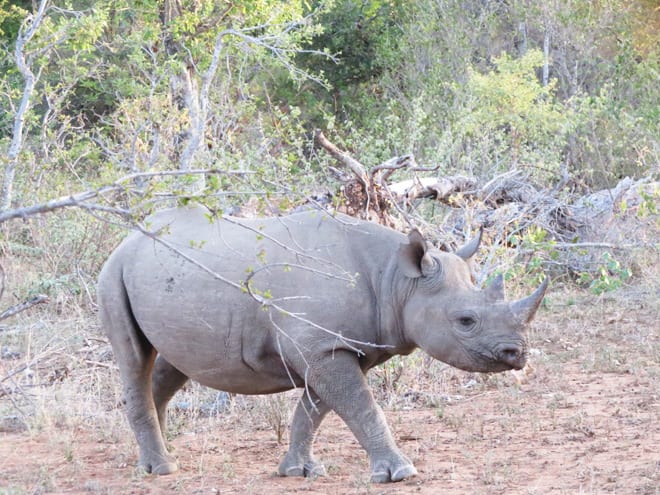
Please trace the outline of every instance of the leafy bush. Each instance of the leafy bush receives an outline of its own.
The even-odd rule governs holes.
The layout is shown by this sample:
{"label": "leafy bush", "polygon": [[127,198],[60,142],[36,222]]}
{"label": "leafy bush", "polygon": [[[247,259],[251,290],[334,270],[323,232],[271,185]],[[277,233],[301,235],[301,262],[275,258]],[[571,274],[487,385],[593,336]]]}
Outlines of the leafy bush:
{"label": "leafy bush", "polygon": [[627,268],[621,266],[621,263],[608,252],[604,252],[598,265],[595,276],[592,272],[586,272],[581,275],[579,279],[580,283],[586,286],[595,294],[599,295],[603,293],[615,290],[621,287],[632,275],[631,271]]}
{"label": "leafy bush", "polygon": [[563,151],[567,143],[567,138],[573,127],[573,118],[571,109],[561,104],[555,97],[556,79],[544,87],[535,72],[545,64],[543,53],[538,50],[531,50],[518,59],[505,53],[493,59],[494,69],[485,74],[470,68],[467,83],[461,90],[463,103],[453,127],[452,133],[459,145],[450,158],[456,168],[480,177],[518,168],[526,168],[543,183],[556,175],[563,160]]}

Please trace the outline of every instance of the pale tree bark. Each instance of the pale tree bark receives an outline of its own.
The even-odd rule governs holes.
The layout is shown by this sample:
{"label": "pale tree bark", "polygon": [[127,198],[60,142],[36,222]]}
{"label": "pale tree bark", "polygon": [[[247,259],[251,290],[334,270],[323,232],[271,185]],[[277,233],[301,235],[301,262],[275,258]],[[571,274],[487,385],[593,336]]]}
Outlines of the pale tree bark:
{"label": "pale tree bark", "polygon": [[[197,72],[194,64],[189,55],[185,55],[185,68],[177,74],[173,74],[170,79],[170,86],[171,96],[176,105],[178,110],[187,112],[189,123],[188,127],[179,137],[174,156],[179,171],[186,171],[193,167],[193,160],[200,145],[205,128],[207,104],[201,101],[201,97]],[[180,0],[164,0],[161,12],[161,21],[164,31],[184,13]],[[193,194],[204,189],[205,183],[204,175],[199,175],[192,184],[181,182],[180,186],[184,194]],[[168,35],[165,40],[166,51],[169,56],[176,56],[185,50]]]}
{"label": "pale tree bark", "polygon": [[[266,30],[268,24],[239,29],[229,28],[218,33],[215,38],[212,57],[208,67],[203,73],[199,71],[191,55],[185,48],[168,36],[164,40],[168,56],[184,55],[185,68],[178,73],[172,75],[170,81],[171,95],[179,110],[187,113],[189,122],[186,130],[180,134],[174,158],[180,171],[186,171],[196,166],[195,158],[203,144],[210,112],[210,90],[218,69],[222,52],[225,47],[224,37],[232,37],[245,43],[245,46],[266,51],[294,76],[324,85],[325,81],[296,67],[291,58],[294,53],[305,53],[317,55],[335,61],[335,57],[326,53],[314,50],[292,49],[284,42],[291,31],[305,24],[313,14],[309,14],[308,18],[301,21],[294,21],[281,27],[281,33],[256,36],[249,34]],[[185,12],[180,0],[165,0],[161,12],[161,23],[165,31]],[[198,176],[193,183],[179,184],[183,195],[200,193],[205,187],[205,176]],[[231,2],[227,8],[199,27],[199,32],[203,33],[219,25],[234,6]]]}
{"label": "pale tree bark", "polygon": [[546,28],[544,38],[543,49],[544,59],[542,71],[542,83],[543,87],[547,87],[549,80],[549,68],[550,46],[551,36],[549,28]]}
{"label": "pale tree bark", "polygon": [[519,56],[524,56],[527,51],[528,40],[527,25],[525,21],[523,21],[518,24],[518,37],[516,43],[516,47],[518,51]]}
{"label": "pale tree bark", "polygon": [[[217,36],[214,47],[214,51],[211,62],[207,70],[201,77],[201,89],[193,69],[189,67],[185,74],[185,90],[183,91],[190,120],[190,129],[188,135],[188,141],[181,155],[179,170],[184,171],[192,169],[196,152],[202,144],[207,122],[209,110],[209,92],[219,64],[221,52],[223,48],[223,37],[228,33],[224,32]],[[196,183],[197,191],[203,190],[205,183],[205,175],[198,175],[199,179]]]}
{"label": "pale tree bark", "polygon": [[38,77],[31,68],[32,57],[25,54],[25,49],[38,30],[43,20],[49,0],[41,0],[35,14],[27,16],[18,33],[14,51],[16,65],[24,80],[23,91],[20,104],[14,119],[12,138],[7,154],[2,185],[0,192],[0,211],[7,211],[11,206],[13,195],[13,189],[18,159],[22,146],[26,118],[31,104],[31,100]]}

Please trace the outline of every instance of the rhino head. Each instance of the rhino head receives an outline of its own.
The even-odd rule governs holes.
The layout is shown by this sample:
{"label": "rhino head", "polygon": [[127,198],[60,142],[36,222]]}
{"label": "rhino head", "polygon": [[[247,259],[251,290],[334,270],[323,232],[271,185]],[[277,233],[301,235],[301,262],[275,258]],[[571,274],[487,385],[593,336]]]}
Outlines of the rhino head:
{"label": "rhino head", "polygon": [[499,275],[484,291],[473,284],[469,262],[478,248],[481,238],[481,233],[468,244],[454,253],[447,253],[429,247],[423,237],[416,229],[408,235],[408,243],[401,246],[398,253],[397,266],[409,284],[408,298],[402,309],[401,322],[406,337],[434,358],[466,371],[495,372],[523,368],[527,358],[527,328],[542,300],[547,286],[547,277],[530,297],[513,302],[505,301],[503,277]]}

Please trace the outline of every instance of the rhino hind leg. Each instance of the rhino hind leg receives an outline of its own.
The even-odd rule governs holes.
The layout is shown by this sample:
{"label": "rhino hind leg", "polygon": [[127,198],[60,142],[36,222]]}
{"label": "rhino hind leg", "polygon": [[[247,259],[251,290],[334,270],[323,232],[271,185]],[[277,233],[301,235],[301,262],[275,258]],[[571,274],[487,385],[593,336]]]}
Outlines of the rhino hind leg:
{"label": "rhino hind leg", "polygon": [[292,419],[289,449],[278,469],[278,475],[283,476],[297,476],[314,477],[326,475],[325,467],[314,458],[312,450],[315,435],[322,421],[330,410],[328,406],[320,400],[316,394],[310,389],[306,389],[298,403]]}
{"label": "rhino hind leg", "polygon": [[173,366],[160,355],[157,356],[152,373],[152,393],[160,427],[164,440],[167,429],[167,407],[169,402],[178,390],[180,390],[187,382],[189,378]]}
{"label": "rhino hind leg", "polygon": [[152,393],[152,372],[156,356],[156,351],[139,328],[132,314],[125,292],[123,288],[115,291],[103,291],[99,293],[100,312],[103,325],[111,343],[122,381],[124,395],[123,400],[128,419],[140,449],[139,467],[149,473],[160,474],[168,474],[176,471],[178,467],[174,458],[167,453]]}

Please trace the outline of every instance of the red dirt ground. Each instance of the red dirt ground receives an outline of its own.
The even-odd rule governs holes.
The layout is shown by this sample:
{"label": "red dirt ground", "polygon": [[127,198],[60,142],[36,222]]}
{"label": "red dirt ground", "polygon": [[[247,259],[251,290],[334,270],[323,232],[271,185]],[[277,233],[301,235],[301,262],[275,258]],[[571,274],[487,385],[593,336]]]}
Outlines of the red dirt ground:
{"label": "red dirt ground", "polygon": [[[287,446],[278,444],[272,429],[255,429],[246,418],[221,416],[197,420],[193,431],[184,430],[171,441],[182,470],[173,475],[161,477],[140,474],[135,468],[137,449],[132,438],[111,441],[93,423],[59,435],[56,426],[46,432],[0,433],[0,494],[76,493],[139,494],[179,493],[192,494],[418,494],[423,495],[508,494],[585,494],[660,495],[660,378],[658,358],[658,310],[641,310],[632,317],[622,317],[620,310],[605,308],[596,323],[583,319],[573,321],[561,312],[541,317],[543,356],[533,361],[533,372],[519,385],[509,373],[494,385],[461,390],[461,396],[436,407],[385,411],[400,448],[415,462],[419,476],[396,484],[370,485],[367,457],[342,422],[332,414],[324,423],[316,443],[316,454],[325,464],[330,475],[321,479],[279,478],[274,473]],[[621,350],[621,355],[610,356],[612,348]],[[656,349],[645,354],[638,349]]]}

